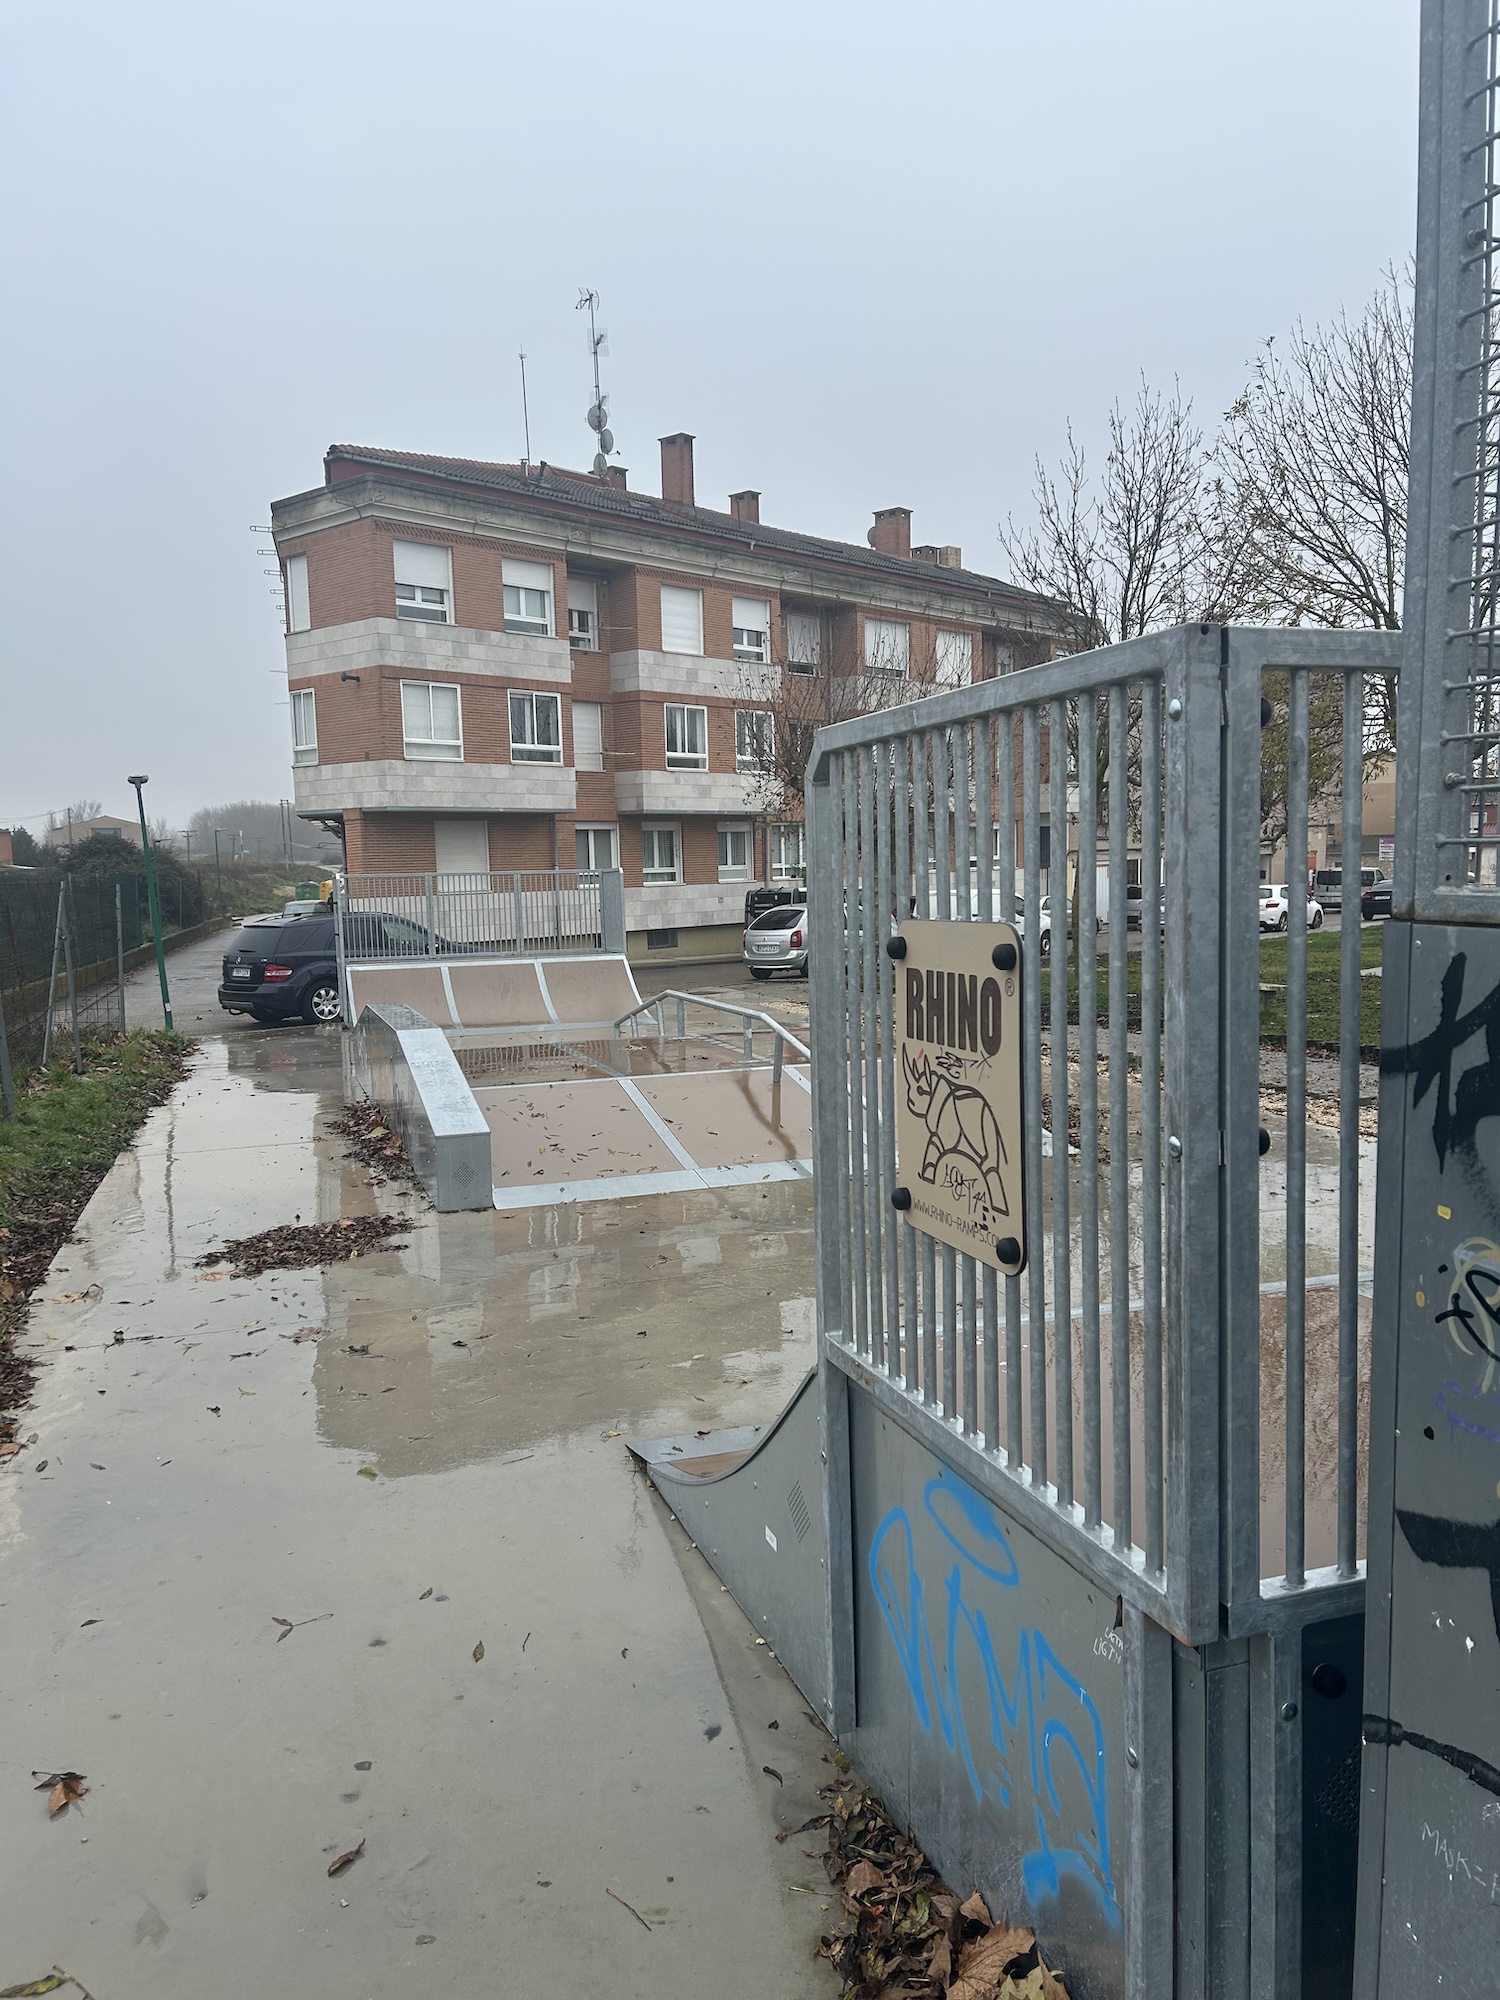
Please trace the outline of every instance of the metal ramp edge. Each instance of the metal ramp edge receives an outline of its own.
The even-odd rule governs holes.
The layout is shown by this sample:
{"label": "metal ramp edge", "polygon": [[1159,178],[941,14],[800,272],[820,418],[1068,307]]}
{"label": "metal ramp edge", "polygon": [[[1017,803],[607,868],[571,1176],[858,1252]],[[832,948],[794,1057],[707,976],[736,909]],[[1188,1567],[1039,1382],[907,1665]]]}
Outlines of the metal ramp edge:
{"label": "metal ramp edge", "polygon": [[812,1368],[773,1423],[629,1442],[628,1449],[817,1714],[826,1713],[828,1686],[824,1616],[826,1549],[821,1489],[817,1371]]}

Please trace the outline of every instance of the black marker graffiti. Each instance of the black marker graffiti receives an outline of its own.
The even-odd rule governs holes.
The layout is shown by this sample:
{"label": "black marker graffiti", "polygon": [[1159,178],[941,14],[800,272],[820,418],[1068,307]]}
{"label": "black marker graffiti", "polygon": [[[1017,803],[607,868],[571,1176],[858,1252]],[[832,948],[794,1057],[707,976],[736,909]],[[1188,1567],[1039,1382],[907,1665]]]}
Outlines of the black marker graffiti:
{"label": "black marker graffiti", "polygon": [[[1462,1151],[1473,1157],[1478,1124],[1485,1118],[1500,1116],[1500,983],[1466,1013],[1460,1012],[1468,954],[1459,951],[1451,960],[1442,978],[1440,1022],[1429,1035],[1398,1050],[1385,1050],[1381,1058],[1381,1072],[1414,1076],[1413,1107],[1418,1106],[1434,1082],[1437,1086],[1434,1109],[1433,1138],[1441,1172],[1450,1153]],[[1469,1067],[1453,1085],[1454,1056],[1481,1031],[1485,1036],[1486,1060]]]}
{"label": "black marker graffiti", "polygon": [[1408,1746],[1444,1760],[1479,1787],[1500,1796],[1500,1769],[1474,1754],[1416,1731],[1408,1730],[1391,1718],[1367,1715],[1361,1719],[1364,1742],[1369,1745]]}
{"label": "black marker graffiti", "polygon": [[1397,1519],[1409,1545],[1418,1559],[1445,1568],[1483,1570],[1488,1574],[1496,1636],[1500,1641],[1500,1521],[1487,1526],[1462,1523],[1447,1518],[1423,1515],[1397,1508]]}

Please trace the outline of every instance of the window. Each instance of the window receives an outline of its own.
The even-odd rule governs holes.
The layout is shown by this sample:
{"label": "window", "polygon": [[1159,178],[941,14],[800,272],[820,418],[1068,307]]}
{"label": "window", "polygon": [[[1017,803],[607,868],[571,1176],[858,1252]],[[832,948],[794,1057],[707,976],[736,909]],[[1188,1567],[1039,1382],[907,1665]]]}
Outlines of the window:
{"label": "window", "polygon": [[678,864],[678,841],[676,825],[647,825],[642,828],[642,880],[645,885],[673,883],[679,881]]}
{"label": "window", "polygon": [[864,624],[864,657],[866,669],[873,672],[906,675],[909,669],[910,647],[910,627],[907,623],[867,617]]}
{"label": "window", "polygon": [[487,820],[483,818],[451,818],[441,814],[433,822],[435,869],[440,876],[457,876],[488,875],[491,870]]}
{"label": "window", "polygon": [[745,824],[721,825],[718,829],[718,877],[721,882],[748,880],[750,872],[750,828]]}
{"label": "window", "polygon": [[401,686],[405,756],[409,758],[462,760],[462,754],[460,691],[456,685],[403,682]]}
{"label": "window", "polygon": [[790,670],[795,673],[814,673],[821,661],[822,645],[822,619],[816,612],[789,612],[785,615],[788,662]]}
{"label": "window", "polygon": [[736,710],[736,768],[741,773],[764,771],[770,767],[774,743],[774,718],[772,712]]}
{"label": "window", "polygon": [[707,745],[707,708],[665,704],[666,765],[668,769],[706,770],[708,766]]}
{"label": "window", "polygon": [[572,704],[572,717],[574,764],[575,770],[600,772],[604,769],[602,741],[602,711],[600,703],[575,700]]}
{"label": "window", "polygon": [[576,863],[580,871],[593,873],[616,868],[617,829],[612,826],[578,826],[575,831],[576,843]]}
{"label": "window", "polygon": [[804,827],[800,824],[781,824],[771,827],[771,877],[773,881],[802,881],[805,867],[804,848]]}
{"label": "window", "polygon": [[554,574],[551,565],[508,559],[503,560],[503,594],[505,630],[544,637],[552,634],[552,605]]}
{"label": "window", "polygon": [[395,541],[393,545],[395,580],[396,614],[398,618],[432,622],[452,622],[451,554],[449,550],[422,543]]}
{"label": "window", "polygon": [[512,692],[509,697],[511,756],[513,762],[560,764],[562,760],[560,699],[556,694]]}
{"label": "window", "polygon": [[308,581],[308,562],[305,554],[286,558],[285,573],[287,629],[290,633],[304,631],[310,628],[310,611]]}
{"label": "window", "polygon": [[702,594],[701,590],[662,585],[660,589],[661,607],[662,651],[667,652],[703,655]]}
{"label": "window", "polygon": [[947,688],[971,685],[973,677],[972,636],[967,633],[939,629],[936,635],[936,681],[939,686]]}
{"label": "window", "polygon": [[291,691],[291,702],[294,748],[294,765],[317,763],[317,747],[314,691],[309,689]]}
{"label": "window", "polygon": [[569,638],[571,644],[575,649],[593,651],[598,650],[597,584],[591,579],[569,577],[567,583]]}
{"label": "window", "polygon": [[738,661],[764,663],[770,660],[770,607],[768,601],[737,598],[732,599],[732,630],[733,658]]}

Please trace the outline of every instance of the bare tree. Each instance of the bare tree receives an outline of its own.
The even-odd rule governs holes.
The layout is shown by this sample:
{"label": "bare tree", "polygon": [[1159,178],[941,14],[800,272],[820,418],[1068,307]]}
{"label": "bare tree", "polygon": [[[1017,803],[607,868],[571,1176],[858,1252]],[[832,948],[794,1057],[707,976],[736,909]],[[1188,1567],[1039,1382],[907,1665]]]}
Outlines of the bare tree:
{"label": "bare tree", "polygon": [[49,813],[46,823],[49,832],[94,819],[102,814],[103,809],[101,800],[86,797],[76,800],[67,808]]}
{"label": "bare tree", "polygon": [[[1295,625],[1400,627],[1406,537],[1412,342],[1411,276],[1392,270],[1356,319],[1341,313],[1330,327],[1297,325],[1284,349],[1268,339],[1255,361],[1252,379],[1228,412],[1213,452],[1221,524],[1241,539],[1248,614],[1260,621]],[[1373,762],[1391,755],[1395,738],[1395,683],[1378,688],[1366,717],[1366,752]]]}

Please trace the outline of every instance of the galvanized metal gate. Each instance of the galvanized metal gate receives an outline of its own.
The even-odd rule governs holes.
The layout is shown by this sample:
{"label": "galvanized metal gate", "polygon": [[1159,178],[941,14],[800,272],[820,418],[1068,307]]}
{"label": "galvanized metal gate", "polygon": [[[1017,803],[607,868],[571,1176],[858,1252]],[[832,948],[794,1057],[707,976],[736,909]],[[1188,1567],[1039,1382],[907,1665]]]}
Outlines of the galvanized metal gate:
{"label": "galvanized metal gate", "polygon": [[1375,1997],[1429,1989],[1488,1995],[1500,1984],[1500,1211],[1500,211],[1500,4],[1495,0],[1426,0],[1422,23],[1421,156],[1407,592],[1408,665],[1402,689],[1395,914],[1388,941],[1382,1063],[1376,1370],[1373,1391],[1365,1744],[1358,1991]]}
{"label": "galvanized metal gate", "polygon": [[[1272,688],[1290,708],[1286,847],[1300,882],[1309,818],[1308,689],[1328,674],[1342,682],[1344,879],[1360,854],[1365,677],[1398,671],[1400,636],[1191,626],[1026,671],[820,731],[807,784],[822,1416],[828,1538],[830,1719],[958,1875],[999,1865],[1018,1784],[1008,1705],[1021,1699],[991,1658],[995,1621],[953,1591],[1015,1585],[1023,1546],[1059,1623],[1014,1634],[1033,1709],[1043,1651],[1092,1717],[1090,1740],[1072,1736],[1094,1823],[1062,1846],[1055,1718],[1029,1737],[1036,1824],[1050,1829],[1012,1875],[1016,1903],[1073,1934],[1074,1993],[1295,1993],[1301,1973],[1303,1631],[1358,1612],[1363,1597],[1360,1384],[1372,1159],[1361,1163],[1361,927],[1346,905],[1333,968],[1322,938],[1311,974],[1307,900],[1293,890],[1285,949],[1284,1060],[1262,1069],[1262,697]],[[1011,1279],[916,1234],[889,1203],[896,1182],[893,982],[884,944],[897,920],[1011,919],[1023,934],[1027,1271]],[[920,1544],[901,1482],[924,1504],[948,1599],[947,1655],[925,1619]],[[1338,1067],[1324,1128],[1307,1124],[1309,1006]],[[1095,1696],[1078,1654],[1120,1665],[1124,1695]],[[1067,853],[1077,860],[1076,940],[1064,913]],[[987,1712],[966,1719],[959,1683],[975,1672]],[[900,1743],[891,1674],[917,1718]],[[1132,874],[1142,921],[1138,954],[1126,936]]]}

